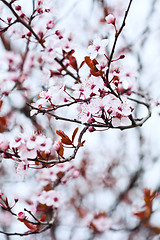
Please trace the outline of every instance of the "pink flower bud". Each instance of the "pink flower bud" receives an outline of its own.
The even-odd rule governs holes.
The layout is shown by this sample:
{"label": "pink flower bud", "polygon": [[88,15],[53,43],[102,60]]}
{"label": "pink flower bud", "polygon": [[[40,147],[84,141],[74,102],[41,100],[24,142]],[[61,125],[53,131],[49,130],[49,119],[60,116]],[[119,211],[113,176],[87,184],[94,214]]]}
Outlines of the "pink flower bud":
{"label": "pink flower bud", "polygon": [[24,19],[25,15],[23,12],[20,16],[21,19]]}
{"label": "pink flower bud", "polygon": [[45,9],[45,12],[49,13],[50,11],[50,9]]}
{"label": "pink flower bud", "polygon": [[121,55],[120,55],[119,59],[121,59],[125,58],[125,55],[123,54]]}
{"label": "pink flower bud", "polygon": [[111,14],[110,14],[106,16],[105,19],[108,24],[113,24],[114,26],[116,18]]}
{"label": "pink flower bud", "polygon": [[38,6],[40,6],[43,2],[40,0],[38,2]]}
{"label": "pink flower bud", "polygon": [[13,18],[9,17],[7,19],[8,23],[10,23],[12,19]]}
{"label": "pink flower bud", "polygon": [[88,128],[89,132],[94,132],[96,129],[92,126],[91,126]]}
{"label": "pink flower bud", "polygon": [[18,214],[18,218],[21,219],[25,219],[26,217],[24,212],[19,212]]}
{"label": "pink flower bud", "polygon": [[15,8],[15,10],[20,11],[21,10],[21,6],[19,5],[18,4]]}
{"label": "pink flower bud", "polygon": [[75,169],[72,174],[73,179],[74,178],[78,178],[80,175],[80,173],[78,169]]}
{"label": "pink flower bud", "polygon": [[38,14],[42,14],[43,12],[42,8],[37,8],[37,10]]}
{"label": "pink flower bud", "polygon": [[129,96],[132,94],[131,90],[127,90],[126,94]]}
{"label": "pink flower bud", "polygon": [[14,199],[15,203],[19,201],[18,200],[20,199],[16,198]]}
{"label": "pink flower bud", "polygon": [[28,38],[29,37],[31,36],[31,32],[29,31],[27,34]]}
{"label": "pink flower bud", "polygon": [[90,124],[96,121],[95,120],[92,116],[88,119],[87,123],[88,122]]}

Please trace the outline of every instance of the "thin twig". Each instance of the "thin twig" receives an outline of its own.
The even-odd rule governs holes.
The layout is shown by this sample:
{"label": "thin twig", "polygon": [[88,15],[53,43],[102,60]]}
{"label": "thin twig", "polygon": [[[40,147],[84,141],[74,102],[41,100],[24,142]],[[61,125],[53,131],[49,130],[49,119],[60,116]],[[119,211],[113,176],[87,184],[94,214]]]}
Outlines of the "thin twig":
{"label": "thin twig", "polygon": [[124,18],[121,26],[118,32],[115,33],[115,38],[111,52],[108,63],[108,68],[106,72],[106,83],[105,81],[106,85],[109,81],[109,73],[111,64],[115,50],[117,42],[118,39],[125,25],[126,19],[128,15],[131,5],[131,4],[133,0],[130,0],[127,10],[125,12]]}
{"label": "thin twig", "polygon": [[17,22],[19,22],[29,30],[40,44],[44,49],[45,47],[45,46],[43,42],[42,43],[42,39],[40,39],[38,35],[37,35],[33,29],[28,23],[21,19],[12,6],[12,5],[5,0],[0,0],[1,1],[8,7],[16,18],[17,20]]}

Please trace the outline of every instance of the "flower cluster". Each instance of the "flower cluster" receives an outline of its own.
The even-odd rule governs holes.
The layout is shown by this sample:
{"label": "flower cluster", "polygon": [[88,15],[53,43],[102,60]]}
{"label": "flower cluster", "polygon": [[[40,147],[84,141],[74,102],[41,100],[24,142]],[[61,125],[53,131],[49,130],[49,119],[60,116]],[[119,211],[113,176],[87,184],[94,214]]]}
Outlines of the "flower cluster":
{"label": "flower cluster", "polygon": [[[65,87],[62,85],[56,85],[58,86],[53,86],[48,89],[49,90],[44,90],[40,92],[39,97],[39,98],[33,106],[39,108],[37,109],[42,109],[46,107],[50,107],[54,109],[53,110],[59,105],[65,102],[66,97],[68,97],[68,96],[65,92]],[[31,116],[37,113],[38,113],[38,111],[34,109],[32,110],[31,111]]]}
{"label": "flower cluster", "polygon": [[76,85],[75,89],[75,93],[76,95],[79,99],[83,99],[84,101],[83,103],[79,103],[80,109],[80,117],[83,122],[93,123],[93,122],[97,121],[97,123],[101,119],[106,123],[111,124],[115,127],[122,125],[126,125],[130,124],[129,115],[131,114],[132,110],[125,97],[121,97],[120,99],[111,94],[101,78],[99,78],[91,76],[90,78],[84,79],[83,79],[82,83]]}
{"label": "flower cluster", "polygon": [[63,201],[63,199],[61,193],[58,191],[52,190],[48,190],[50,191],[42,191],[37,198],[37,201],[40,203],[49,207],[51,207],[55,209],[59,208],[61,205]]}
{"label": "flower cluster", "polygon": [[51,138],[47,138],[46,136],[42,135],[37,135],[29,136],[21,135],[23,136],[18,136],[14,138],[14,139],[10,144],[10,149],[15,149],[20,159],[24,160],[29,159],[35,159],[38,155],[42,155],[43,152],[44,156],[44,157],[48,157],[53,154],[54,154],[53,149],[53,143]]}
{"label": "flower cluster", "polygon": [[59,181],[63,184],[67,182],[70,178],[76,178],[80,175],[79,170],[75,168],[73,164],[71,162],[68,162],[64,163],[60,163],[55,166],[53,167],[55,168],[48,168],[42,169],[36,174],[36,178],[37,180],[42,186],[47,185],[51,183],[53,184]]}

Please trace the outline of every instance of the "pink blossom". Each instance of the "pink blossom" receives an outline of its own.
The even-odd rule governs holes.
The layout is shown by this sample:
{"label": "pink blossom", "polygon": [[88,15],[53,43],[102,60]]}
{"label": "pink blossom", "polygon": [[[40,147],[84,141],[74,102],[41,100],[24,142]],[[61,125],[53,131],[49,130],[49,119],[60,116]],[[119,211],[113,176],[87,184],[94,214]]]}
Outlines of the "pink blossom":
{"label": "pink blossom", "polygon": [[42,135],[38,135],[36,138],[36,149],[39,151],[45,151],[43,152],[47,151],[52,148],[52,142],[51,138],[47,138],[46,136]]}
{"label": "pink blossom", "polygon": [[55,24],[53,20],[50,20],[47,24],[46,28],[48,29],[52,29],[53,28]]}
{"label": "pink blossom", "polygon": [[18,174],[22,177],[23,180],[27,172],[28,168],[28,164],[27,160],[22,160],[24,161],[18,161],[17,163],[16,170]]}
{"label": "pink blossom", "polygon": [[80,171],[77,169],[75,169],[72,174],[73,179],[74,178],[78,178],[80,175]]}
{"label": "pink blossom", "polygon": [[100,38],[96,38],[95,40],[94,38],[93,44],[91,44],[88,48],[88,50],[90,54],[90,58],[92,59],[96,58],[98,54],[100,55],[104,55],[105,53],[105,49],[108,44],[109,40],[108,42],[108,39],[105,39],[101,40]]}
{"label": "pink blossom", "polygon": [[6,151],[9,147],[9,142],[8,141],[3,134],[0,133],[0,149],[4,151]]}
{"label": "pink blossom", "polygon": [[24,160],[28,158],[35,159],[37,155],[37,150],[34,148],[27,148],[26,143],[23,143],[19,148],[19,155],[22,160]]}
{"label": "pink blossom", "polygon": [[51,191],[42,191],[40,195],[37,199],[40,203],[46,205],[50,207],[57,208],[55,209],[59,208],[59,207],[62,203],[62,197],[60,193],[60,192],[53,190],[49,190]]}
{"label": "pink blossom", "polygon": [[36,174],[36,178],[38,181],[39,182],[43,185],[49,184],[47,183],[49,182],[53,182],[57,180],[56,170],[55,172],[56,165],[54,169],[54,170],[51,168],[46,168],[41,170]]}
{"label": "pink blossom", "polygon": [[27,218],[26,217],[24,212],[19,212],[18,214],[18,218],[23,220],[23,219]]}

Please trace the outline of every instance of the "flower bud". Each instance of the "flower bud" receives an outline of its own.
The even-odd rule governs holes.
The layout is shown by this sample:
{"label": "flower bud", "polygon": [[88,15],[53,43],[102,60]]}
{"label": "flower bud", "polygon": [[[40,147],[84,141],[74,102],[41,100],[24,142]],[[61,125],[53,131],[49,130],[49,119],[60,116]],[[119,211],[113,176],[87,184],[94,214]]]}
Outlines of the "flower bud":
{"label": "flower bud", "polygon": [[91,126],[88,128],[89,132],[94,132],[96,129],[92,126]]}
{"label": "flower bud", "polygon": [[112,24],[115,25],[115,22],[116,18],[111,14],[110,14],[106,16],[105,19],[108,24]]}

